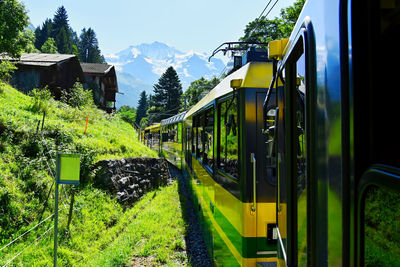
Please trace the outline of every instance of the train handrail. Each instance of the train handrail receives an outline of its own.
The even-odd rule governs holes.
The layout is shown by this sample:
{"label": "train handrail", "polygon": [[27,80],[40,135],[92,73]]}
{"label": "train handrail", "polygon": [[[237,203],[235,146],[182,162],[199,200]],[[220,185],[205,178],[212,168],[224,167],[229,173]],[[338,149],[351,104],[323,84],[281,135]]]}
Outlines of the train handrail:
{"label": "train handrail", "polygon": [[256,161],[255,154],[253,153],[251,153],[250,158],[251,158],[251,162],[253,165],[253,203],[251,209],[252,212],[255,212],[256,210]]}

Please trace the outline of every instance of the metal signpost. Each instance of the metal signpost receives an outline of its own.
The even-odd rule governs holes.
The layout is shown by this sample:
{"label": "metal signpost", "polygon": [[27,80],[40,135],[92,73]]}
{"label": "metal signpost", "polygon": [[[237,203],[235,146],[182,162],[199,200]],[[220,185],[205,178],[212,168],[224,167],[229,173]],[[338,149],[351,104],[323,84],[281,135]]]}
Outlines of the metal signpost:
{"label": "metal signpost", "polygon": [[57,266],[57,245],[58,223],[58,202],[59,188],[59,184],[72,184],[79,185],[80,169],[80,154],[68,154],[58,153],[57,156],[57,173],[55,193],[55,207],[54,230],[54,266]]}

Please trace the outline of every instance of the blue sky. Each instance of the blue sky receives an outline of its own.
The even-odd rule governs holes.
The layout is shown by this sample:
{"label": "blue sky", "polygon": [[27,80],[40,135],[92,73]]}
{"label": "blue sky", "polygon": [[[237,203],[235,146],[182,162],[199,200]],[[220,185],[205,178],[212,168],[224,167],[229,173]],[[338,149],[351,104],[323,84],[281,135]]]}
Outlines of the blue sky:
{"label": "blue sky", "polygon": [[[202,0],[198,1],[188,0],[107,0],[39,0],[21,0],[25,5],[32,24],[36,27],[42,24],[46,18],[53,18],[54,14],[59,6],[64,5],[68,13],[70,24],[79,35],[83,27],[92,27],[95,31],[103,54],[115,53],[124,49],[131,45],[156,41],[164,42],[182,51],[187,52],[193,50],[210,54],[217,46],[226,41],[237,41],[243,34],[246,24],[259,16],[269,1],[265,0],[242,1],[236,0]],[[279,0],[267,18],[272,18],[279,15],[280,9],[293,4],[293,0]],[[272,0],[270,7],[276,1]]]}

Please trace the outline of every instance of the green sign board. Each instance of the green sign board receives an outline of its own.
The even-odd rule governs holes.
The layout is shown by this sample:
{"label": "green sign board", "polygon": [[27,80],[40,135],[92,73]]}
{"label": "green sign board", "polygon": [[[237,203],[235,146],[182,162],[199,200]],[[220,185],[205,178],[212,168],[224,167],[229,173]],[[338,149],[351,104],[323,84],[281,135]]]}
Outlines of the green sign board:
{"label": "green sign board", "polygon": [[57,182],[60,184],[79,184],[80,176],[80,155],[78,154],[63,154],[59,153],[57,159]]}

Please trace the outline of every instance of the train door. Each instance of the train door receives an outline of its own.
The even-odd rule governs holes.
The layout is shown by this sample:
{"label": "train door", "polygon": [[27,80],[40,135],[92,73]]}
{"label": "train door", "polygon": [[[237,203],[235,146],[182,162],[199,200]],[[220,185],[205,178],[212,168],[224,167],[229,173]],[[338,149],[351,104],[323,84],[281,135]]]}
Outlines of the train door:
{"label": "train door", "polygon": [[267,148],[265,145],[265,137],[263,133],[264,126],[263,111],[263,106],[266,95],[265,90],[256,92],[255,96],[256,106],[256,127],[255,136],[256,146],[254,156],[251,160],[255,169],[252,175],[256,175],[256,181],[254,190],[256,194],[257,238],[257,258],[276,258],[276,235],[274,235],[274,229],[276,225],[275,206],[276,208],[275,199],[275,178],[271,175],[264,175],[267,171],[267,156]]}
{"label": "train door", "polygon": [[307,96],[306,81],[306,70],[303,38],[300,37],[297,43],[290,52],[289,56],[284,66],[280,70],[279,77],[284,77],[285,86],[277,86],[275,117],[276,119],[272,142],[274,140],[276,152],[273,156],[276,163],[277,189],[277,205],[276,210],[277,220],[278,252],[279,266],[307,266],[308,261],[309,211],[308,213],[309,192],[309,175],[307,169],[308,158],[307,154],[309,151],[307,137],[308,137],[306,103]]}
{"label": "train door", "polygon": [[278,239],[277,246],[278,266],[285,266],[287,259],[287,196],[286,192],[287,184],[285,172],[286,171],[284,157],[285,159],[285,143],[284,134],[283,107],[284,87],[276,87],[276,105],[275,109],[270,108],[267,112],[270,121],[274,118],[274,122],[269,122],[268,135],[268,140],[270,149],[269,153],[272,161],[277,183],[276,189],[277,193],[276,198],[277,198],[276,211],[276,230]]}

